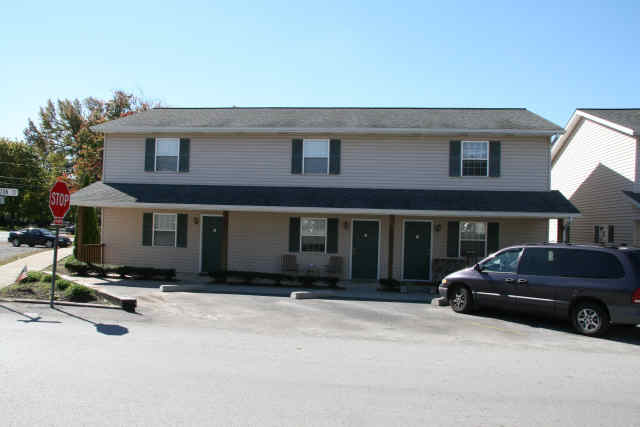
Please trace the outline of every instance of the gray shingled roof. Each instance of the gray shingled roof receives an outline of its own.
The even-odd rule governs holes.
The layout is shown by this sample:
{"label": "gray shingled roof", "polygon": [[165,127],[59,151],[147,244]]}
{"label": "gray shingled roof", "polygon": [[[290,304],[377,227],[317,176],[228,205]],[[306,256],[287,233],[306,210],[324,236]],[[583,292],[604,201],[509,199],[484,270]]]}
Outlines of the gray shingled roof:
{"label": "gray shingled roof", "polygon": [[602,109],[580,108],[578,110],[598,117],[625,127],[632,129],[636,133],[640,133],[640,109]]}
{"label": "gray shingled roof", "polygon": [[271,107],[267,108],[158,108],[94,126],[93,129],[107,133],[129,132],[140,133],[144,132],[181,131],[203,132],[212,131],[275,132],[319,130],[340,132],[359,131],[381,132],[390,131],[425,133],[450,130],[469,131],[523,131],[527,133],[560,133],[564,130],[557,125],[523,108],[317,108],[286,108]]}
{"label": "gray shingled roof", "polygon": [[229,186],[105,183],[97,182],[73,194],[71,200],[72,205],[106,206],[119,204],[126,205],[147,203],[152,204],[206,205],[315,208],[420,211],[465,211],[488,212],[578,214],[578,210],[558,191],[482,191],[460,190],[415,190],[295,187]]}

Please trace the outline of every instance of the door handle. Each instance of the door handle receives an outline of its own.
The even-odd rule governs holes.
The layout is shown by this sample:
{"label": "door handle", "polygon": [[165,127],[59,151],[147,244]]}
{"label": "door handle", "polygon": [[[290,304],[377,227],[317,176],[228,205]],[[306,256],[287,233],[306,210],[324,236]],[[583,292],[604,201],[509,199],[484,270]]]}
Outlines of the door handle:
{"label": "door handle", "polygon": [[518,284],[523,285],[528,283],[528,280],[524,279],[518,279],[517,282]]}
{"label": "door handle", "polygon": [[503,280],[505,281],[503,282],[508,283],[513,283],[515,280],[511,278],[507,278]]}

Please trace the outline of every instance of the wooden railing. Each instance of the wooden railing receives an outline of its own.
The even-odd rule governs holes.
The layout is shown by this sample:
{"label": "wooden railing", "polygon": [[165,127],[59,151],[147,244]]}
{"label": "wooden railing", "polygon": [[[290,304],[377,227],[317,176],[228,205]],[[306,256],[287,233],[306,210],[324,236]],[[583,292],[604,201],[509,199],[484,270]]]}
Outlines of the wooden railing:
{"label": "wooden railing", "polygon": [[95,264],[103,264],[104,248],[104,244],[78,244],[77,251],[77,259],[84,262]]}

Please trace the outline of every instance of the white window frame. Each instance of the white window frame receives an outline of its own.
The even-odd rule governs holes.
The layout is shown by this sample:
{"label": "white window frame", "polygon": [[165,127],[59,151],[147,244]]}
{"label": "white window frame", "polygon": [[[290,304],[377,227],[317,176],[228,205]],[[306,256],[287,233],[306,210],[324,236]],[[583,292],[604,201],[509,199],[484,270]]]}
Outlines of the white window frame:
{"label": "white window frame", "polygon": [[463,140],[465,141],[461,141],[461,145],[460,176],[463,177],[483,177],[482,175],[464,175],[464,143],[484,143],[487,148],[487,155],[486,159],[487,165],[485,178],[489,176],[490,161],[489,163],[490,153],[489,154],[490,145],[489,147],[489,141],[487,141]]}
{"label": "white window frame", "polygon": [[[302,167],[302,174],[306,174],[304,167],[306,155],[305,154],[305,148],[306,142],[322,142],[326,143],[327,149],[327,156],[326,158],[327,162],[326,173],[314,172],[310,172],[307,174],[314,175],[329,175],[330,159],[330,139],[303,139]],[[309,157],[312,158],[314,157]]]}
{"label": "white window frame", "polygon": [[[306,253],[311,254],[327,254],[327,238],[328,232],[327,225],[328,227],[327,218],[305,217],[300,217],[300,239],[299,243],[300,253],[302,254]],[[302,239],[303,237],[302,224],[303,220],[317,220],[324,221],[325,225],[324,242],[324,252],[314,251],[303,251]],[[307,237],[317,237],[320,235],[307,235]]]}
{"label": "white window frame", "polygon": [[[459,221],[459,230],[458,253],[458,258],[462,257],[462,244],[461,246],[462,240],[462,223],[471,223],[484,224],[485,229],[484,246],[484,255],[481,257],[484,258],[488,256],[487,251],[488,229],[488,223],[480,221],[471,221],[468,220],[464,221]],[[479,242],[482,240],[476,239],[478,240],[468,239],[463,239],[466,241]]]}
{"label": "white window frame", "polygon": [[[164,137],[162,138],[155,138],[155,143],[154,166],[154,171],[162,173],[171,173],[179,171],[180,155],[180,138],[172,138]],[[175,142],[177,146],[176,165],[175,170],[158,171],[157,165],[158,151],[158,145],[161,140],[164,142],[169,142],[167,141]]]}
{"label": "white window frame", "polygon": [[[153,212],[152,231],[152,247],[163,247],[167,248],[171,247],[176,248],[177,246],[177,229],[178,225],[177,220],[177,213],[159,213]],[[155,231],[174,231],[174,242],[173,246],[157,245],[155,243]],[[156,220],[156,215],[173,216],[175,217],[174,225],[175,223],[175,230],[163,229],[156,230],[155,226]]]}

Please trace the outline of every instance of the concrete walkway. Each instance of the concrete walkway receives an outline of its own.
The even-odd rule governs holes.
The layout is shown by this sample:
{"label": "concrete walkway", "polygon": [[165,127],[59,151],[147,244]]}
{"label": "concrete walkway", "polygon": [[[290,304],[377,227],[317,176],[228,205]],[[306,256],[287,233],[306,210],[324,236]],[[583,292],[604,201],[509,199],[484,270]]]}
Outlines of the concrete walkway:
{"label": "concrete walkway", "polygon": [[[26,264],[28,271],[39,271],[53,264],[53,250],[48,250],[50,251],[41,252],[15,261],[2,266],[0,266],[0,288],[14,283],[18,275]],[[72,254],[73,250],[73,246],[66,248],[58,248],[58,260]]]}

